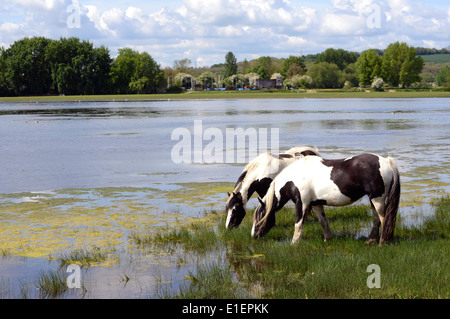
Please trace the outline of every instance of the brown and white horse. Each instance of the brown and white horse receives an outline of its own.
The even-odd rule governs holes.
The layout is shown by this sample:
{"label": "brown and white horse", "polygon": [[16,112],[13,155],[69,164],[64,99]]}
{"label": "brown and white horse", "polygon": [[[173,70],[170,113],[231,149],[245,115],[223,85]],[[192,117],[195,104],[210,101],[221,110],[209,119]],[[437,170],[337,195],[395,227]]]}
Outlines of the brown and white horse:
{"label": "brown and white horse", "polygon": [[246,213],[246,205],[251,196],[256,192],[260,197],[264,197],[272,181],[283,169],[291,164],[298,159],[308,155],[314,155],[319,156],[318,150],[315,148],[302,146],[294,147],[283,153],[277,155],[270,153],[265,153],[261,154],[246,165],[236,183],[233,192],[228,194],[228,199],[226,205],[227,218],[225,228],[231,228],[239,226],[243,219]]}
{"label": "brown and white horse", "polygon": [[321,212],[317,211],[319,220],[322,225],[326,240],[332,236],[323,209],[323,205],[334,206],[346,206],[356,201],[366,195],[369,197],[373,214],[373,226],[367,242],[376,242],[379,238],[379,228],[382,224],[382,231],[380,243],[392,241],[400,197],[400,176],[394,160],[390,157],[385,158],[374,154],[362,154],[345,159],[329,160],[314,156],[310,156],[299,159],[283,170],[272,182],[266,194],[255,211],[252,232],[253,237],[263,237],[275,224],[275,213],[279,210],[290,200],[294,201],[296,213],[295,229],[292,243],[298,242],[301,238],[304,220],[313,207],[317,207]]}

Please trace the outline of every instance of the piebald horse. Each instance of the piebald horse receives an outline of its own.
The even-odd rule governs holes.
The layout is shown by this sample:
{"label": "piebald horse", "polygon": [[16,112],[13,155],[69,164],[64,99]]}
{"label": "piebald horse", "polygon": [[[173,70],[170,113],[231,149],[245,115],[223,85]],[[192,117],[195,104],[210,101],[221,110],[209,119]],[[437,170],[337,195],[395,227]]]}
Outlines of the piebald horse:
{"label": "piebald horse", "polygon": [[379,232],[380,224],[382,228],[380,243],[392,241],[400,197],[400,177],[394,159],[390,157],[385,158],[374,154],[362,154],[345,159],[329,160],[314,156],[307,156],[296,161],[281,172],[271,184],[266,194],[255,211],[252,232],[252,236],[257,238],[265,235],[275,224],[275,213],[279,210],[291,199],[295,204],[296,216],[294,235],[292,241],[293,245],[301,239],[304,221],[313,206],[317,206],[321,212],[316,210],[320,222],[324,231],[325,239],[331,238],[331,233],[322,205],[335,206],[346,206],[356,201],[366,195],[369,197],[373,214],[373,227],[367,241],[368,243],[377,242],[380,237]]}
{"label": "piebald horse", "polygon": [[314,155],[319,156],[318,149],[310,147],[299,146],[294,147],[283,153],[277,155],[270,153],[265,153],[261,154],[246,165],[236,183],[233,192],[228,194],[228,199],[226,205],[227,218],[226,221],[226,228],[238,227],[242,221],[246,213],[246,204],[255,191],[260,197],[264,197],[272,181],[283,169],[291,164],[298,159],[308,155]]}

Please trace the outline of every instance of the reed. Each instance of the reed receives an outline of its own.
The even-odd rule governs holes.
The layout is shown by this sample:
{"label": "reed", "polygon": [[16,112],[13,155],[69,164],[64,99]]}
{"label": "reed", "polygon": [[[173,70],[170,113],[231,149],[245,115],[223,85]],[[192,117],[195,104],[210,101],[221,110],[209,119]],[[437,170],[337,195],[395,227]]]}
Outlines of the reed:
{"label": "reed", "polygon": [[56,271],[52,270],[46,271],[41,271],[38,277],[35,282],[35,285],[39,292],[40,298],[47,298],[54,299],[61,296],[63,294],[68,290],[66,279],[66,275],[64,271],[60,269]]}

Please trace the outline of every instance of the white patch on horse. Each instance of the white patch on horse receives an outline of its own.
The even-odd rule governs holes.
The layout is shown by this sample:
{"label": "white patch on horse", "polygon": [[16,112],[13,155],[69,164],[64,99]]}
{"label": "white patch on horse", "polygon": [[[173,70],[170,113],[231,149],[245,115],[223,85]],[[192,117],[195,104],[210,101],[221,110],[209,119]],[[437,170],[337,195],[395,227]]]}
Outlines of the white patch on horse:
{"label": "white patch on horse", "polygon": [[385,158],[378,156],[379,160],[380,168],[379,167],[380,174],[383,180],[383,182],[385,186],[385,193],[387,193],[389,185],[391,184],[392,180],[392,170],[390,164],[389,165],[390,158]]}
{"label": "white patch on horse", "polygon": [[336,184],[331,178],[331,173],[334,167],[329,167],[323,164],[323,160],[321,158],[317,158],[317,164],[315,169],[311,169],[311,174],[315,173],[312,177],[312,185],[314,186],[315,192],[310,200],[311,201],[323,199],[326,199],[327,205],[330,206],[344,206],[352,203],[352,200],[341,192],[339,188]]}
{"label": "white patch on horse", "polygon": [[255,233],[255,224],[254,222],[251,230],[251,237],[254,237]]}
{"label": "white patch on horse", "polygon": [[226,223],[225,225],[226,229],[228,229],[230,221],[232,216],[232,212],[234,208],[235,207],[233,207],[229,209],[227,215]]}
{"label": "white patch on horse", "polygon": [[294,231],[294,235],[291,244],[295,244],[300,240],[302,236],[303,225],[304,215],[301,220],[297,223],[295,223]]}

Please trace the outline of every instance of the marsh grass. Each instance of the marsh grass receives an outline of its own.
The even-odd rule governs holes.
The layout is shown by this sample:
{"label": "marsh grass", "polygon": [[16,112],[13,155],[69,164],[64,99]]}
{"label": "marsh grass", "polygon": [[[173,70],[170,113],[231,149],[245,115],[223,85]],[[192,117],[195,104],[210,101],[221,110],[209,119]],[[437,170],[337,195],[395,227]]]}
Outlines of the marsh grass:
{"label": "marsh grass", "polygon": [[[243,295],[243,288],[251,297],[284,299],[297,298],[398,298],[406,299],[419,298],[449,298],[448,276],[450,247],[448,239],[450,227],[449,215],[450,209],[450,197],[445,197],[435,202],[436,211],[434,215],[427,218],[422,225],[403,227],[400,216],[396,226],[394,243],[382,246],[365,244],[365,240],[370,231],[372,220],[370,206],[353,206],[338,208],[327,208],[326,212],[334,238],[324,243],[322,230],[314,213],[309,218],[304,226],[303,237],[299,244],[291,245],[295,218],[293,209],[286,208],[277,213],[277,224],[264,238],[254,239],[250,237],[252,210],[239,228],[230,230],[224,228],[225,216],[217,216],[218,230],[212,233],[211,227],[193,226],[170,233],[161,233],[151,241],[153,245],[167,244],[173,242],[187,250],[200,254],[206,252],[205,248],[225,251],[226,262],[199,265],[178,293],[174,293],[171,297],[192,298],[228,298],[234,295]],[[366,283],[370,274],[366,268],[373,263],[380,266],[381,288],[369,288]],[[197,247],[195,243],[201,238]]]}
{"label": "marsh grass", "polygon": [[35,282],[35,285],[39,292],[39,298],[49,298],[53,299],[59,297],[67,291],[68,289],[66,280],[67,276],[65,272],[61,269],[54,271],[56,270],[41,271]]}
{"label": "marsh grass", "polygon": [[66,266],[72,264],[76,264],[82,267],[89,266],[95,263],[100,263],[104,261],[108,258],[108,254],[106,250],[98,247],[94,247],[94,248],[90,250],[82,249],[78,249],[65,253],[60,254],[57,259],[60,263],[61,267]]}
{"label": "marsh grass", "polygon": [[219,259],[218,260],[210,263],[199,265],[195,271],[191,271],[185,278],[184,284],[181,285],[176,292],[165,291],[163,295],[164,298],[199,299],[243,299],[251,297],[246,290],[245,286],[237,280],[231,268],[227,266],[228,265]]}
{"label": "marsh grass", "polygon": [[130,239],[139,246],[162,247],[173,250],[180,246],[186,250],[202,252],[216,248],[219,243],[219,239],[215,230],[217,221],[219,215],[215,212],[211,212],[207,218],[200,218],[185,225],[168,226],[159,227],[157,231],[141,232],[134,232],[130,235]]}

